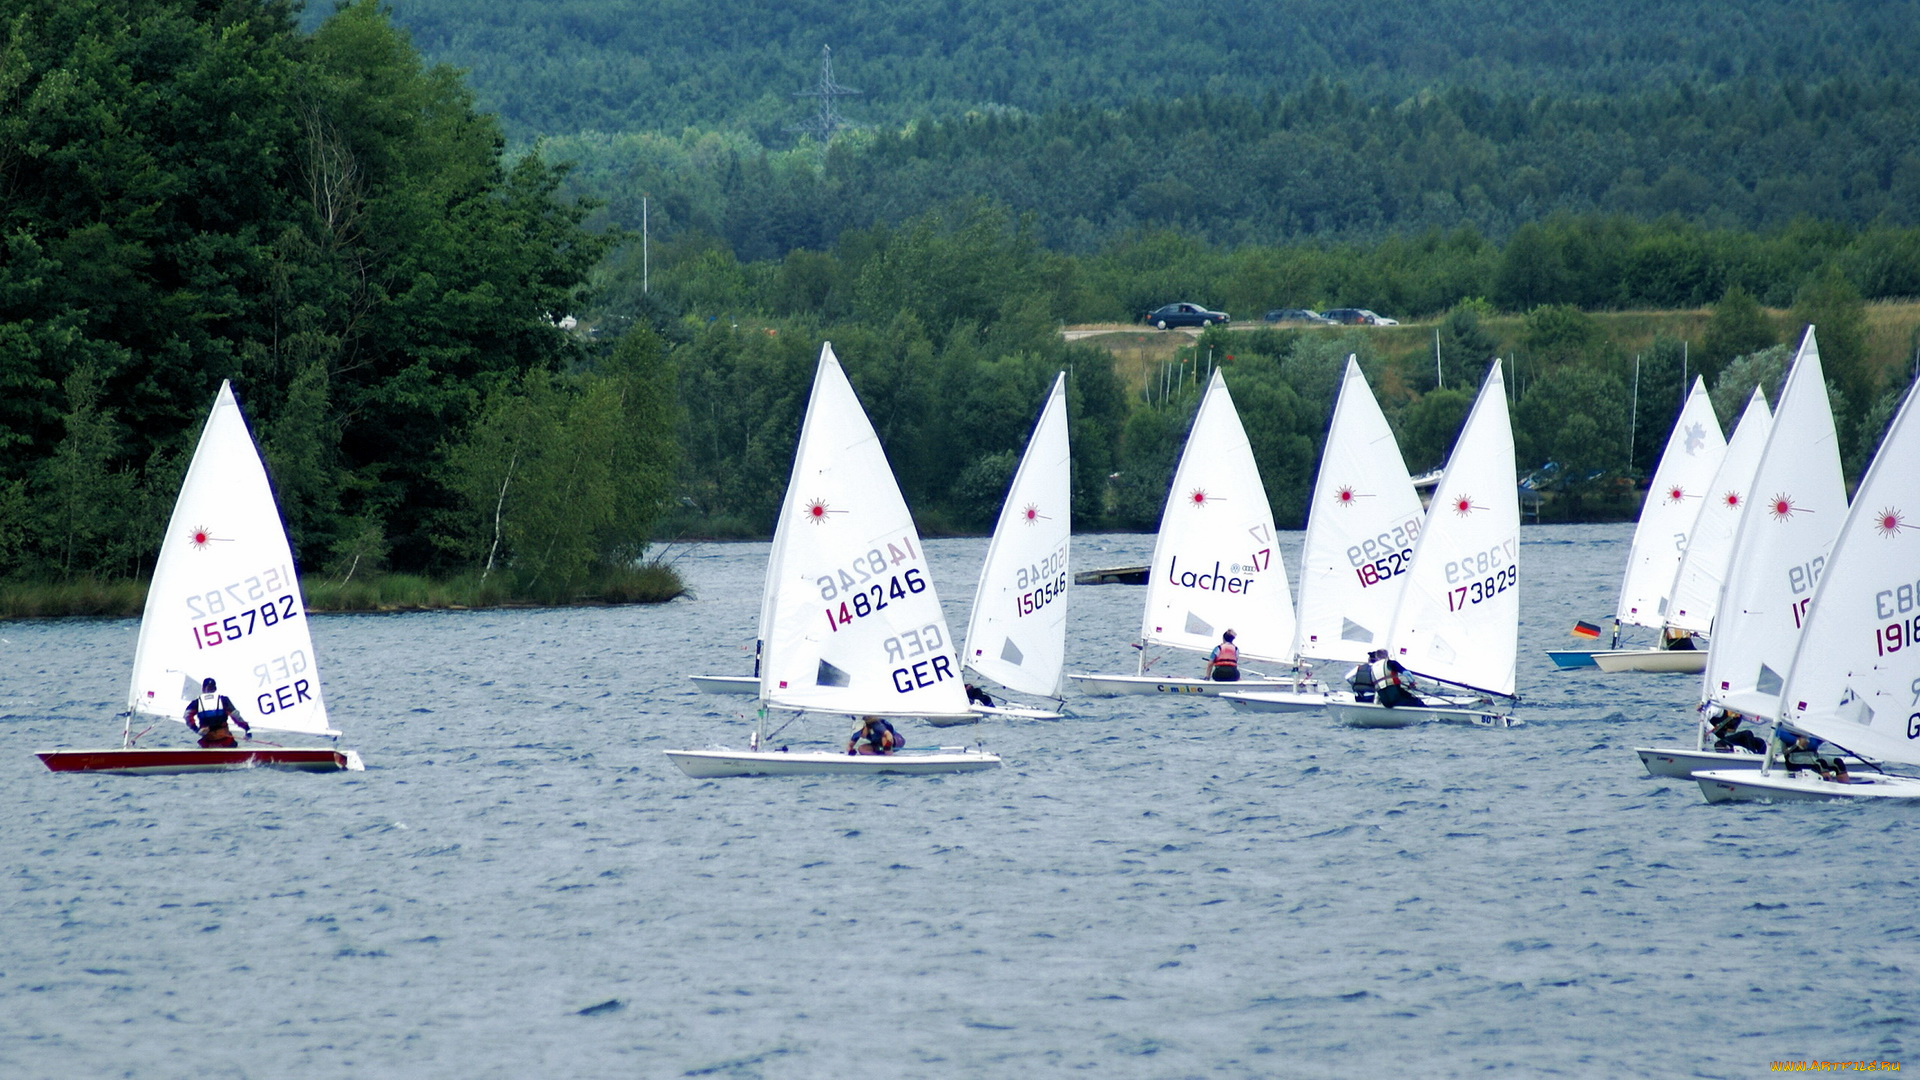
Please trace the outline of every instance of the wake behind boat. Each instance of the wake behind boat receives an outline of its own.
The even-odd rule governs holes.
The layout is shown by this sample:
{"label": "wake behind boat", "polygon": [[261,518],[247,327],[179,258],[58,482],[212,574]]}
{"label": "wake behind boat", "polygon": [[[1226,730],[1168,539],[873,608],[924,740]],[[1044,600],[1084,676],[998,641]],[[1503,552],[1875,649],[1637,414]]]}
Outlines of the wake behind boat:
{"label": "wake behind boat", "polygon": [[970,718],[961,669],[915,527],[876,435],[829,344],[823,344],[771,550],[760,619],[761,645],[758,722],[746,749],[666,750],[668,758],[691,777],[959,772],[1000,766],[999,757],[976,749],[939,748],[933,751],[856,752],[853,744],[809,751],[770,750],[769,712],[779,709],[808,714],[964,720]]}
{"label": "wake behind boat", "polygon": [[[147,596],[137,643],[121,748],[41,751],[37,754],[52,772],[159,774],[274,767],[303,771],[359,770],[359,755],[332,747],[288,747],[252,739],[252,729],[338,739],[328,722],[313,646],[290,547],[263,464],[229,384],[223,383],[202,433],[172,513]],[[247,741],[233,746],[135,747],[134,742],[157,726],[184,722],[190,702],[208,730],[215,715],[228,731],[227,705],[248,724]],[[136,719],[148,726],[139,733],[131,728]]]}

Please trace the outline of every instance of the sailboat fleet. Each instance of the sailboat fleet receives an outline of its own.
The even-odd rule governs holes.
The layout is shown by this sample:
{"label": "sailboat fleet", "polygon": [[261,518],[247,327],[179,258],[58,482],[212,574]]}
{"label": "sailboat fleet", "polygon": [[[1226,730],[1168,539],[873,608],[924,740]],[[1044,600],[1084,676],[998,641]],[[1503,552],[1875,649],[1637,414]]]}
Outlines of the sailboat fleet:
{"label": "sailboat fleet", "polygon": [[[916,528],[873,429],[829,344],[823,344],[767,566],[754,675],[695,676],[707,692],[755,694],[758,704],[744,745],[665,751],[688,777],[953,773],[1001,766],[982,746],[910,746],[891,720],[938,727],[987,719],[1059,720],[1067,684],[1093,695],[1215,695],[1246,712],[1322,712],[1351,727],[1403,727],[1431,721],[1514,727],[1521,567],[1517,473],[1503,366],[1493,361],[1426,509],[1356,359],[1347,361],[1314,488],[1295,593],[1245,430],[1220,370],[1212,371],[1170,488],[1154,550],[1131,674],[1065,674],[1072,488],[1066,373],[1051,384],[995,525],[963,639],[952,635]],[[1756,387],[1730,438],[1723,436],[1702,379],[1693,384],[1650,484],[1619,591],[1613,649],[1552,653],[1557,667],[1702,675],[1694,744],[1638,748],[1649,774],[1697,779],[1706,799],[1920,798],[1920,779],[1886,770],[1920,765],[1913,687],[1920,686],[1920,553],[1920,430],[1910,391],[1849,507],[1818,347],[1809,326],[1773,411]],[[314,771],[362,768],[354,751],[254,740],[254,730],[334,741],[292,555],[266,473],[230,386],[222,385],[174,507],[141,624],[120,747],[39,753],[53,772],[169,773],[267,766]],[[214,730],[223,716],[244,722],[245,744],[218,730],[193,749],[135,745],[163,722]],[[821,715],[861,719],[852,737],[809,748],[784,741],[790,727],[805,735]],[[1659,631],[1657,647],[1617,648],[1626,625]],[[1208,656],[1204,670],[1149,671],[1177,655]],[[1045,704],[996,702],[968,678]],[[1330,685],[1312,674],[1316,664],[1346,672]]]}

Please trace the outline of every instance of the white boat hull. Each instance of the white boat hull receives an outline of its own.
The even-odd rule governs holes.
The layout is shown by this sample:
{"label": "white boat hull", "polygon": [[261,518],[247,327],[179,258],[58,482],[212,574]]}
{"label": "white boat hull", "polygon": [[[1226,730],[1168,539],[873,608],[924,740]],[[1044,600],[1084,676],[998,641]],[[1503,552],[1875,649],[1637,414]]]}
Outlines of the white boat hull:
{"label": "white boat hull", "polygon": [[1375,702],[1330,701],[1325,709],[1338,722],[1349,726],[1367,728],[1402,728],[1428,722],[1435,722],[1499,728],[1519,727],[1522,722],[1510,715],[1487,708],[1464,705],[1410,706],[1386,707]]}
{"label": "white boat hull", "polygon": [[907,751],[885,755],[863,755],[818,751],[667,750],[666,754],[687,776],[698,779],[759,776],[789,776],[923,774],[968,772],[1001,767],[999,756],[978,750],[955,747],[944,747],[928,751]]}
{"label": "white boat hull", "polygon": [[1744,750],[1720,750],[1674,747],[1640,747],[1635,750],[1650,775],[1683,779],[1692,778],[1696,772],[1703,770],[1759,770],[1765,756]]}
{"label": "white boat hull", "polygon": [[974,723],[990,718],[1050,721],[1064,719],[1063,714],[1055,711],[1009,705],[985,706],[974,704],[969,707],[971,717],[933,717],[925,718],[929,725],[935,727],[951,727]]}
{"label": "white boat hull", "polygon": [[1329,705],[1330,695],[1319,690],[1303,690],[1296,692],[1289,690],[1263,690],[1225,692],[1218,695],[1237,711],[1269,713],[1291,713],[1317,711]]}
{"label": "white boat hull", "polygon": [[701,675],[688,676],[701,692],[712,694],[753,695],[759,693],[759,679],[753,676]]}
{"label": "white boat hull", "polygon": [[1920,799],[1920,778],[1867,772],[1855,775],[1846,783],[1822,779],[1814,770],[1804,769],[1790,776],[1782,768],[1763,773],[1759,770],[1719,769],[1696,772],[1694,776],[1708,802],[1746,801],[1826,801],[1849,798]]}
{"label": "white boat hull", "polygon": [[1244,678],[1233,682],[1219,682],[1201,679],[1158,678],[1145,676],[1107,675],[1080,673],[1066,676],[1090,696],[1115,696],[1139,694],[1168,694],[1218,696],[1226,692],[1260,691],[1289,692],[1297,688],[1321,690],[1320,684],[1305,680],[1254,678]]}
{"label": "white boat hull", "polygon": [[1601,671],[1609,673],[1634,672],[1659,673],[1684,673],[1697,674],[1704,671],[1708,653],[1704,650],[1675,650],[1641,649],[1596,651],[1592,655],[1593,662]]}

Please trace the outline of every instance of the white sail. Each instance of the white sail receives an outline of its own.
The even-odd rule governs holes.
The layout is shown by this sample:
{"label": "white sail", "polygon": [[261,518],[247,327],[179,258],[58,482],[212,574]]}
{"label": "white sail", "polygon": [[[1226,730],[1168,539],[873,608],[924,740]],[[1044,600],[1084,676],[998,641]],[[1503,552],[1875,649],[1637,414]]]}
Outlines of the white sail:
{"label": "white sail", "polygon": [[1751,715],[1776,716],[1784,677],[1792,661],[1807,608],[1847,509],[1835,429],[1813,328],[1809,326],[1786,382],[1734,544],[1705,671],[1706,699]]}
{"label": "white sail", "polygon": [[1734,537],[1748,498],[1753,478],[1772,426],[1772,415],[1761,390],[1756,386],[1729,442],[1720,467],[1707,489],[1709,495],[1696,520],[1668,596],[1667,625],[1698,635],[1710,631],[1718,608]]}
{"label": "white sail", "polygon": [[1788,724],[1874,760],[1920,765],[1920,713],[1915,706],[1916,687],[1920,687],[1920,467],[1920,421],[1913,406],[1918,383],[1908,395],[1860,485],[1806,613],[1792,668],[1785,684],[1780,717]]}
{"label": "white sail", "polygon": [[1068,552],[1071,523],[1071,466],[1064,372],[1056,378],[1009,489],[983,564],[962,655],[966,666],[1011,689],[1056,698],[1060,696],[1065,651],[1066,603],[1070,580]]}
{"label": "white sail", "polygon": [[1495,360],[1462,430],[1431,503],[1389,635],[1389,653],[1411,672],[1467,687],[1509,696],[1514,694],[1518,644],[1519,580],[1519,512],[1514,447],[1500,361]]}
{"label": "white sail", "polygon": [[128,709],[138,715],[183,720],[186,702],[200,693],[201,680],[210,676],[253,728],[337,736],[329,727],[307,618],[287,537],[263,464],[229,385],[223,383],[197,446],[168,525],[146,601],[134,662]]}
{"label": "white sail", "polygon": [[1240,656],[1289,663],[1295,630],[1292,597],[1277,544],[1270,507],[1249,444],[1220,370],[1216,368],[1201,402],[1169,492],[1153,554],[1140,641],[1200,652],[1212,650],[1227,629],[1235,630]]}
{"label": "white sail", "polygon": [[1615,616],[1620,623],[1657,628],[1666,626],[1669,595],[1692,530],[1706,501],[1705,496],[1725,456],[1727,444],[1702,379],[1696,379],[1651,480],[1632,543]]}
{"label": "white sail", "polygon": [[761,699],[769,704],[802,710],[890,716],[969,716],[957,653],[933,585],[919,537],[875,433],[830,347],[824,344],[771,550],[762,617]]}
{"label": "white sail", "polygon": [[1336,403],[1310,507],[1300,571],[1296,655],[1351,663],[1365,659],[1370,651],[1383,645],[1425,516],[1395,438],[1354,357],[1350,356]]}

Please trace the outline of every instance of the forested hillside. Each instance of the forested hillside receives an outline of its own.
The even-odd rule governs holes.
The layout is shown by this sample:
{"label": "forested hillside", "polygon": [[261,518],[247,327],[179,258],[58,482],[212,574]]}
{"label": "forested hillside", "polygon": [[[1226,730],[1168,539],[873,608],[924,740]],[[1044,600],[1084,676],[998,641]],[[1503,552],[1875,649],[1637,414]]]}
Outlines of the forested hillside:
{"label": "forested hillside", "polygon": [[1477,90],[1447,90],[1390,106],[1326,85],[1261,102],[1231,97],[1130,104],[1116,109],[1064,108],[1043,115],[955,117],[838,137],[824,157],[812,148],[772,151],[715,135],[599,134],[554,137],[542,145],[548,159],[576,161],[573,189],[607,200],[606,220],[637,231],[643,193],[651,194],[650,225],[657,237],[692,231],[722,238],[743,259],[778,257],[795,248],[824,249],[848,229],[898,221],[959,198],[983,198],[1032,217],[1040,241],[1057,250],[1088,252],[1141,229],[1173,230],[1220,245],[1376,239],[1465,226],[1495,239],[1555,214],[1607,213],[1651,221],[1665,217],[1712,228],[1773,229],[1803,217],[1860,225],[1920,222],[1920,78],[1817,87],[1746,83],[1702,91],[1689,87],[1600,98],[1494,96]]}
{"label": "forested hillside", "polygon": [[[1163,0],[1075,0],[1047,5],[1009,0],[801,0],[775,4],[706,0],[392,0],[394,18],[428,57],[468,70],[481,108],[498,113],[514,140],[584,131],[740,130],[767,146],[786,145],[785,127],[804,117],[792,94],[814,88],[822,46],[832,46],[838,81],[863,92],[841,104],[853,119],[892,128],[913,119],[997,108],[1039,112],[1201,96],[1258,98],[1304,90],[1316,78],[1364,89],[1369,98],[1391,102],[1437,86],[1467,86],[1530,95],[1630,94],[1690,84],[1872,82],[1920,68],[1920,5],[1911,0],[1752,0],[1738,5],[1662,0],[1622,5],[1562,0],[1451,0],[1369,7],[1342,0],[1226,0],[1202,5]],[[315,0],[309,19],[331,9],[326,0]]]}
{"label": "forested hillside", "polygon": [[[921,521],[932,530],[982,528],[990,519],[1052,373],[1068,370],[1078,528],[1151,528],[1206,369],[1225,368],[1282,522],[1299,524],[1341,362],[1358,353],[1416,469],[1441,461],[1490,356],[1507,357],[1522,469],[1541,471],[1563,514],[1620,513],[1619,491],[1649,466],[1688,376],[1704,375],[1722,402],[1774,383],[1805,325],[1818,326],[1850,475],[1866,460],[1920,357],[1920,329],[1869,305],[1920,294],[1920,2],[1588,5],[1451,2],[1358,14],[1345,5],[1080,8],[902,2],[760,7],[369,0],[302,14],[281,0],[0,0],[0,579],[137,578],[148,566],[201,418],[221,379],[232,379],[264,451],[304,569],[342,581],[387,570],[506,579],[523,595],[578,596],[667,535],[766,535],[821,340],[834,341]],[[1063,342],[1062,323],[1127,322],[1172,299],[1229,307],[1237,327],[1163,353],[1151,378],[1102,348]],[[1354,330],[1247,329],[1269,307],[1365,306],[1419,325],[1415,341]],[[842,80],[867,92],[840,106],[866,124],[821,141],[791,135],[828,39]],[[1596,312],[1683,308],[1631,329]]]}
{"label": "forested hillside", "polygon": [[[564,586],[594,564],[624,563],[643,550],[672,465],[671,447],[656,444],[672,421],[658,342],[644,329],[621,348],[590,355],[553,320],[572,307],[607,241],[580,228],[581,208],[555,198],[558,175],[536,158],[502,159],[499,130],[449,70],[427,68],[372,3],[352,5],[304,35],[284,2],[206,4],[183,0],[0,0],[0,418],[0,576],[125,577],[149,568],[189,454],[222,379],[231,379],[264,452],[301,561],[308,570],[478,569],[495,555],[543,590]],[[571,516],[556,536],[557,503]]]}

